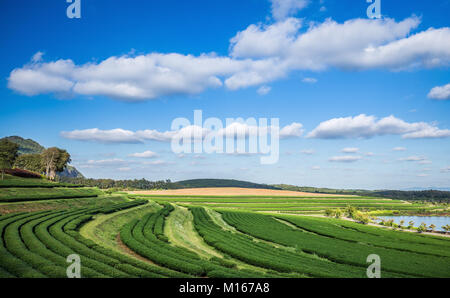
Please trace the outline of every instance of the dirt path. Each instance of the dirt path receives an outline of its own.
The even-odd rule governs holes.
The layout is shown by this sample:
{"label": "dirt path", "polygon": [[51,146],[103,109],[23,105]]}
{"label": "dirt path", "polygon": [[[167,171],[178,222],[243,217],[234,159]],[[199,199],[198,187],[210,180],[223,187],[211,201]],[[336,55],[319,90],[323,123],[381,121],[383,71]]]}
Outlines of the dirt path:
{"label": "dirt path", "polygon": [[118,234],[116,238],[116,239],[118,246],[122,252],[130,256],[140,260],[144,262],[152,265],[159,266],[150,260],[141,256],[133,251],[129,248],[122,242],[120,238],[120,234]]}

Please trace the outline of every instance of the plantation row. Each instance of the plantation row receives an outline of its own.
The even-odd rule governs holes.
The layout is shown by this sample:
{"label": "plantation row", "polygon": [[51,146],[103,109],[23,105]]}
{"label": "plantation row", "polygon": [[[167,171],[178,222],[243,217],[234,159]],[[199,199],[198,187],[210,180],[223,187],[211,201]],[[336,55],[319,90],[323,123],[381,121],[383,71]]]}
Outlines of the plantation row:
{"label": "plantation row", "polygon": [[214,258],[208,260],[200,258],[197,254],[189,250],[171,245],[164,233],[164,226],[165,218],[175,209],[170,205],[165,205],[164,208],[154,213],[150,213],[139,220],[134,220],[124,226],[121,230],[120,235],[122,242],[135,252],[159,265],[197,277],[224,277],[228,278],[249,277],[281,277],[284,275],[274,274],[266,274],[245,270],[238,270],[235,264],[224,259]]}
{"label": "plantation row", "polygon": [[45,211],[30,213],[17,213],[0,217],[0,277],[39,277],[45,277],[62,278],[66,277],[66,269],[69,264],[65,261],[70,254],[78,254],[81,259],[81,277],[163,277],[170,276],[181,277],[185,275],[139,261],[98,245],[80,235],[78,229],[83,223],[91,219],[93,215],[105,212],[114,212],[143,204],[147,201],[136,200],[107,207],[95,208],[82,208],[74,210],[56,211]]}
{"label": "plantation row", "polygon": [[[289,221],[299,228],[294,228],[269,216],[252,213],[234,212],[222,212],[223,219],[230,225],[242,232],[264,240],[295,248],[299,250],[320,256],[338,263],[356,266],[367,267],[366,258],[373,253],[379,255],[383,263],[383,272],[385,277],[388,272],[411,275],[418,277],[450,277],[450,259],[444,251],[442,246],[434,245],[402,244],[398,246],[392,244],[391,248],[387,248],[386,242],[382,240],[376,240],[372,237],[365,237],[361,235],[353,239],[340,239],[332,236],[331,227],[327,227],[329,235],[324,232],[320,234],[316,232],[309,226],[310,230],[303,228],[302,223],[289,217]],[[408,251],[400,250],[404,246]],[[445,246],[447,242],[441,244]],[[418,251],[427,253],[418,253]]]}
{"label": "plantation row", "polygon": [[[444,238],[419,237],[415,234],[392,231],[386,231],[382,229],[372,227],[368,227],[360,224],[345,221],[326,218],[321,218],[298,216],[284,216],[279,218],[288,222],[304,230],[328,237],[354,242],[365,243],[368,245],[395,249],[401,251],[406,251],[437,256],[450,257],[450,239]],[[365,232],[358,229],[366,230]]]}
{"label": "plantation row", "polygon": [[[207,213],[204,208],[198,207],[192,207],[191,210],[194,216],[194,224],[196,229],[203,238],[206,243],[220,251],[242,261],[252,265],[265,268],[279,272],[303,274],[301,275],[312,277],[357,277],[361,278],[366,277],[366,268],[333,262],[318,257],[312,254],[304,253],[299,251],[277,248],[270,244],[254,241],[252,237],[244,234],[227,231],[218,226]],[[387,272],[383,277],[405,277],[409,275],[391,273]],[[265,229],[272,229],[266,226]]]}
{"label": "plantation row", "polygon": [[99,190],[94,188],[61,188],[0,188],[0,202],[11,202],[34,201],[40,200],[59,199],[83,198],[88,197],[96,197],[103,193]]}
{"label": "plantation row", "polygon": [[78,187],[84,187],[80,185],[68,183],[58,183],[49,181],[44,179],[28,178],[23,178],[6,175],[3,180],[0,180],[0,188],[9,188],[13,187],[22,188],[42,188],[65,187],[69,187],[73,188]]}

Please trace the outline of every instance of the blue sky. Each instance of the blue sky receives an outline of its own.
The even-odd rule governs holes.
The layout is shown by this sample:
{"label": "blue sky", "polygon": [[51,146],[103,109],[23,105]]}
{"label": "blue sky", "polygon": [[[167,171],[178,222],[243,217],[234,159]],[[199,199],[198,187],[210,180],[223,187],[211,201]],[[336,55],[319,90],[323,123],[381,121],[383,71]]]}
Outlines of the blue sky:
{"label": "blue sky", "polygon": [[[0,69],[0,136],[17,135],[36,140],[45,146],[59,146],[72,153],[73,164],[88,177],[165,179],[230,178],[260,182],[343,188],[371,188],[450,187],[450,108],[449,85],[450,39],[448,15],[450,4],[449,0],[421,1],[381,0],[383,19],[370,21],[365,13],[368,5],[365,0],[321,0],[170,1],[127,1],[81,0],[81,19],[69,19],[66,15],[67,2],[63,0],[30,1],[27,5],[18,5],[13,0],[5,0],[0,4],[1,42],[0,53],[3,57]],[[147,139],[139,143],[129,143],[115,129],[131,133],[144,130],[153,130],[161,133],[169,131],[173,119],[180,117],[193,118],[194,110],[203,110],[204,118],[280,118],[280,128],[296,123],[301,125],[302,136],[293,135],[280,141],[280,160],[275,165],[261,165],[258,156],[211,154],[177,156],[171,151],[170,142]],[[129,156],[147,151],[156,153],[146,158]]]}

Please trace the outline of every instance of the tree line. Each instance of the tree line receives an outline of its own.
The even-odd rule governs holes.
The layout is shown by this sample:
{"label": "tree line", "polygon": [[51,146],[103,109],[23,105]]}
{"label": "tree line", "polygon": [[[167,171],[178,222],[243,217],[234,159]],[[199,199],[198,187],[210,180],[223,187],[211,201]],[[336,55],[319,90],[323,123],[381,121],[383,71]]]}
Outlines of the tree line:
{"label": "tree line", "polygon": [[53,147],[46,149],[40,154],[25,154],[19,155],[19,145],[3,138],[0,142],[0,168],[2,180],[4,179],[5,170],[17,168],[45,175],[49,180],[55,180],[57,172],[62,172],[71,161],[71,156],[66,150],[55,147]]}
{"label": "tree line", "polygon": [[175,189],[182,188],[182,186],[175,183],[170,180],[150,181],[145,179],[123,180],[103,179],[81,178],[59,177],[59,181],[64,183],[77,184],[83,185],[89,187],[97,187],[103,189],[110,189],[114,188],[121,189],[140,189],[144,190],[155,189]]}

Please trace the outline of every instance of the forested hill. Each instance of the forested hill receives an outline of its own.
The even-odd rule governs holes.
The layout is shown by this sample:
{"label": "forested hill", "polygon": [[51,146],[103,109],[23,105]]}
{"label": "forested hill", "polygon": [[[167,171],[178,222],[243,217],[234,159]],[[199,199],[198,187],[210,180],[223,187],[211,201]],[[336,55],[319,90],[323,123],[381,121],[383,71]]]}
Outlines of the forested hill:
{"label": "forested hill", "polygon": [[231,179],[194,179],[190,180],[179,181],[175,183],[185,188],[200,188],[223,187],[233,187],[248,188],[271,189],[277,189],[279,188],[269,185],[265,184],[261,184],[244,181],[235,180]]}
{"label": "forested hill", "polygon": [[[25,139],[19,136],[8,136],[10,137],[5,137],[0,140],[4,139],[19,145],[18,155],[31,154],[41,154],[46,148],[41,145],[37,142],[31,139]],[[69,165],[61,172],[57,173],[57,176],[63,177],[80,178],[85,178],[75,167]]]}
{"label": "forested hill", "polygon": [[31,139],[25,139],[21,137],[17,136],[9,136],[11,137],[6,137],[2,139],[0,139],[1,140],[5,139],[18,145],[19,145],[19,149],[18,151],[19,155],[24,154],[41,154],[45,149],[45,148],[35,141]]}
{"label": "forested hill", "polygon": [[280,184],[274,186],[285,190],[306,192],[315,193],[335,194],[354,195],[380,197],[394,199],[417,201],[427,201],[446,202],[450,202],[450,191],[428,190],[412,191],[390,190],[372,190],[350,189],[335,189],[325,188],[303,187],[296,186],[292,185]]}

